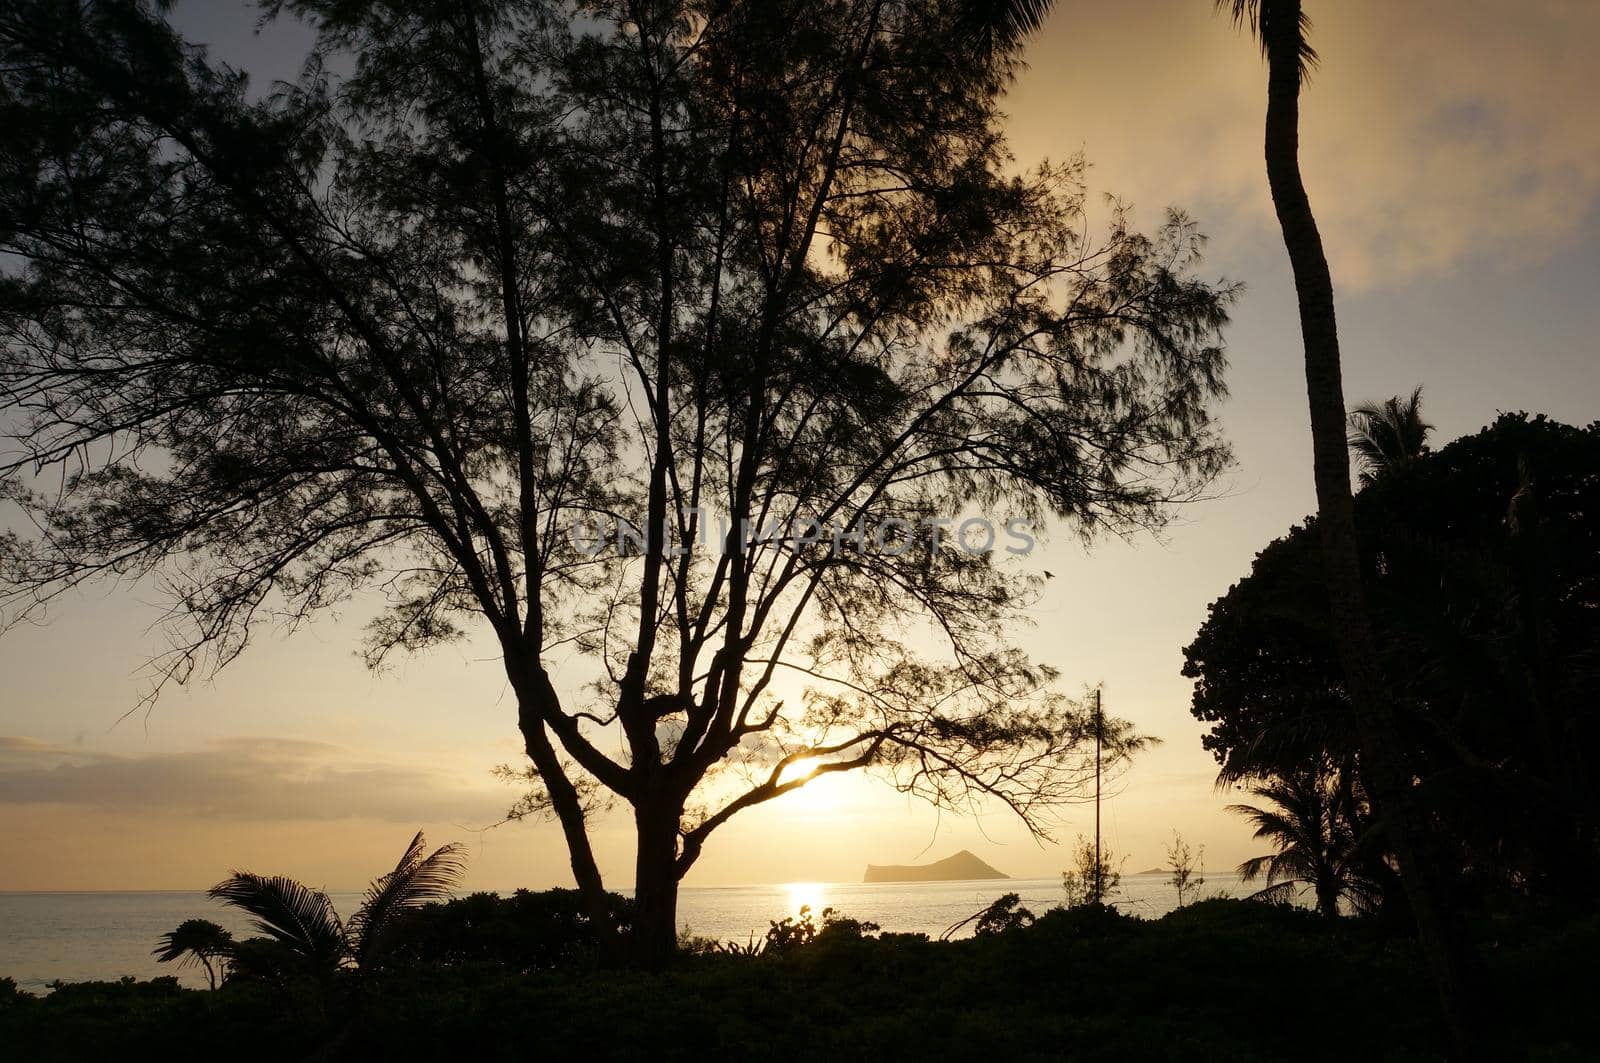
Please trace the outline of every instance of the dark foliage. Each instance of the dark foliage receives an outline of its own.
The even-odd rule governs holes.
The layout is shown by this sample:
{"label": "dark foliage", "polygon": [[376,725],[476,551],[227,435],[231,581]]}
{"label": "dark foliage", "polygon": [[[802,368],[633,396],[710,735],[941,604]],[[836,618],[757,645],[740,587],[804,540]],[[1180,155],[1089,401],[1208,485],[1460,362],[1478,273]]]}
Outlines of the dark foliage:
{"label": "dark foliage", "polygon": [[[591,921],[585,903],[577,890],[555,889],[536,893],[521,889],[508,897],[482,892],[441,903],[430,904],[407,913],[396,927],[395,964],[415,967],[523,974],[557,968],[577,968],[593,964],[598,958],[602,937]],[[617,894],[608,894],[615,930],[626,935],[631,925],[632,901]]]}
{"label": "dark foliage", "polygon": [[1008,893],[999,898],[979,915],[973,929],[974,936],[982,937],[991,936],[1031,925],[1036,919],[1030,910],[1020,905],[1020,896],[1015,893]]}
{"label": "dark foliage", "polygon": [[[1456,857],[1479,891],[1528,893],[1592,904],[1600,865],[1600,535],[1600,425],[1580,429],[1525,415],[1504,415],[1489,428],[1383,474],[1357,496],[1357,514],[1386,681],[1397,708],[1408,759],[1424,782],[1418,792],[1439,832],[1456,842]],[[1192,712],[1212,727],[1204,739],[1229,779],[1291,775],[1322,760],[1338,771],[1358,770],[1357,741],[1337,660],[1310,521],[1258,554],[1251,574],[1218,600],[1187,654],[1185,674],[1197,679]]]}
{"label": "dark foliage", "polygon": [[[112,1043],[128,1058],[230,1058],[450,1059],[597,1058],[632,1060],[791,1058],[886,1059],[1440,1059],[1416,948],[1357,922],[1330,923],[1305,910],[1212,899],[1148,923],[1099,907],[1045,913],[1031,928],[943,944],[915,935],[819,935],[810,944],[753,960],[722,956],[685,957],[664,974],[565,970],[523,976],[461,967],[390,969],[376,988],[323,1018],[286,1017],[273,997],[249,985],[231,985],[213,993],[182,990],[172,980],[74,985],[0,1009],[0,1039],[17,1058],[42,1061],[88,1058]],[[1488,1047],[1503,1058],[1581,1059],[1600,1039],[1592,951],[1600,946],[1600,924],[1497,923],[1482,930],[1490,977],[1504,1017]]]}

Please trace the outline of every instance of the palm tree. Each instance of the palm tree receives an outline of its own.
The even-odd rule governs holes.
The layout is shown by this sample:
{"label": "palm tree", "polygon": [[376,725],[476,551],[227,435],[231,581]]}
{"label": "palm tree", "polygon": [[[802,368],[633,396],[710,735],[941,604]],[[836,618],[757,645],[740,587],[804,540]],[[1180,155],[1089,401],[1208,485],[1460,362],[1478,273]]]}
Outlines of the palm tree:
{"label": "palm tree", "polygon": [[985,59],[1019,46],[1023,38],[1039,29],[1053,5],[1054,0],[964,0],[958,11],[958,32],[963,42]]}
{"label": "palm tree", "polygon": [[1418,385],[1408,399],[1394,396],[1380,403],[1370,402],[1357,407],[1350,412],[1348,445],[1355,454],[1361,467],[1359,478],[1362,486],[1367,486],[1384,474],[1407,466],[1428,453],[1427,438],[1433,427],[1421,418],[1422,387]]}
{"label": "palm tree", "polygon": [[380,967],[396,939],[396,927],[402,915],[426,903],[448,899],[457,887],[465,868],[463,847],[454,843],[443,846],[424,858],[425,840],[420,830],[394,870],[372,882],[347,928],[353,959],[358,967],[365,970]]}
{"label": "palm tree", "polygon": [[[1264,146],[1268,182],[1295,281],[1301,325],[1314,460],[1314,478],[1330,608],[1368,781],[1376,801],[1392,813],[1385,819],[1391,844],[1404,872],[1403,881],[1439,991],[1444,1016],[1458,1054],[1473,1056],[1477,1042],[1467,1033],[1472,1007],[1465,1000],[1469,959],[1455,906],[1448,900],[1450,882],[1444,862],[1430,841],[1425,816],[1415,801],[1392,706],[1380,672],[1378,651],[1363,587],[1355,526],[1340,354],[1331,275],[1299,166],[1299,92],[1318,56],[1308,40],[1310,24],[1300,0],[1212,0],[1257,38],[1268,63],[1268,93]],[[1041,23],[1050,0],[965,0],[960,17],[967,43],[973,47],[1014,46]]]}
{"label": "palm tree", "polygon": [[1445,1018],[1457,1051],[1470,1056],[1476,1042],[1467,1032],[1472,1008],[1465,1000],[1469,959],[1443,860],[1429,840],[1428,824],[1414,797],[1392,706],[1380,672],[1378,651],[1362,581],[1351,488],[1341,361],[1331,274],[1299,165],[1299,95],[1317,56],[1308,39],[1309,21],[1299,0],[1213,0],[1259,40],[1269,68],[1264,153],[1269,186],[1295,282],[1301,326],[1324,569],[1335,638],[1350,697],[1367,780],[1378,805],[1391,813],[1386,819],[1391,845],[1399,860],[1406,890],[1437,984]]}
{"label": "palm tree", "polygon": [[1340,776],[1320,763],[1310,769],[1292,772],[1248,786],[1249,793],[1276,806],[1264,808],[1247,804],[1232,804],[1226,810],[1247,817],[1255,827],[1255,838],[1273,843],[1276,851],[1244,861],[1236,870],[1247,883],[1265,877],[1265,887],[1254,895],[1260,898],[1283,897],[1306,885],[1313,890],[1319,912],[1330,919],[1338,916],[1340,898],[1348,898],[1359,911],[1373,908],[1377,890],[1361,874],[1358,831],[1344,810]]}
{"label": "palm tree", "polygon": [[[235,943],[226,932],[203,920],[189,920],[164,938],[156,956],[164,961],[187,954],[201,956],[210,973],[210,959],[225,958],[235,970],[278,981],[292,973],[327,979],[346,967],[366,971],[381,967],[396,938],[395,930],[402,914],[427,902],[447,899],[458,885],[464,866],[462,846],[450,843],[425,856],[425,837],[419,830],[394,869],[371,883],[357,911],[347,924],[341,921],[328,895],[287,877],[236,871],[208,891],[209,897],[249,913],[262,938]],[[203,927],[213,928],[227,942],[220,946],[218,937],[202,935]],[[199,942],[210,952],[197,952],[194,942]]]}
{"label": "palm tree", "polygon": [[198,965],[205,969],[210,989],[216,989],[218,975],[226,972],[235,946],[232,935],[216,923],[203,919],[189,919],[180,924],[175,930],[163,935],[158,946],[153,953],[158,962],[178,962],[180,968]]}
{"label": "palm tree", "polygon": [[270,947],[253,949],[240,967],[250,974],[266,974],[271,967],[324,977],[346,966],[351,952],[346,931],[327,894],[284,876],[263,876],[250,872],[236,871],[208,891],[210,898],[241,909],[253,916],[252,926],[263,935]]}

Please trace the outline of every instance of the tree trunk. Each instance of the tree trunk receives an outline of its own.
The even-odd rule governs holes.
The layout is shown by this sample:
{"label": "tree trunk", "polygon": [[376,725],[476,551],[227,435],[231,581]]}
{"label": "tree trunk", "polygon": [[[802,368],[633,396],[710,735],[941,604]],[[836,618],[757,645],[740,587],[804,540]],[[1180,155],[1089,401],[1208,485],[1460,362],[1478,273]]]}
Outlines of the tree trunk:
{"label": "tree trunk", "polygon": [[1413,793],[1413,784],[1383,680],[1363,588],[1350,479],[1345,406],[1331,275],[1298,164],[1298,109],[1302,36],[1300,0],[1263,0],[1273,8],[1259,20],[1270,67],[1264,155],[1272,197],[1293,272],[1298,299],[1314,454],[1314,471],[1326,582],[1336,641],[1362,749],[1364,767],[1377,804],[1390,810],[1386,825],[1423,946],[1431,965],[1454,1049],[1461,1056],[1473,1055],[1476,1042],[1470,1037],[1469,954],[1441,862],[1430,849],[1428,827]]}
{"label": "tree trunk", "polygon": [[1330,873],[1325,871],[1319,874],[1315,887],[1318,911],[1326,918],[1330,920],[1337,920],[1339,913],[1338,905],[1339,887],[1337,880]]}
{"label": "tree trunk", "polygon": [[635,810],[637,841],[635,896],[632,937],[634,964],[644,969],[655,970],[666,966],[675,954],[677,941],[676,909],[678,896],[677,848],[680,812],[669,803],[645,800]]}
{"label": "tree trunk", "polygon": [[565,772],[538,715],[524,703],[519,710],[519,725],[524,737],[525,749],[545,785],[553,809],[562,828],[576,885],[600,943],[603,962],[615,960],[617,951],[610,903],[588,838],[586,819],[580,796]]}

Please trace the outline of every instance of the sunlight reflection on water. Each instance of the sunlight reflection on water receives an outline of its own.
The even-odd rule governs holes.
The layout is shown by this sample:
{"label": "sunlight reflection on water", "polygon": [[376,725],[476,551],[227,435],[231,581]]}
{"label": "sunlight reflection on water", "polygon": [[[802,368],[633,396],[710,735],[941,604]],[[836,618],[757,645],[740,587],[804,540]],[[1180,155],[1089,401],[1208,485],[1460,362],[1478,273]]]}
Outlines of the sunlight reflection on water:
{"label": "sunlight reflection on water", "polygon": [[[39,993],[51,979],[79,980],[176,975],[185,985],[204,985],[204,973],[156,963],[150,953],[160,936],[186,918],[198,916],[215,920],[240,937],[252,934],[246,914],[217,905],[200,892],[166,893],[0,893],[0,976],[14,977],[23,988]],[[1019,893],[1022,904],[1039,914],[1064,900],[1059,878],[927,883],[847,883],[797,882],[780,885],[684,887],[679,895],[678,924],[701,936],[743,942],[762,937],[772,921],[798,916],[800,908],[808,906],[817,922],[828,906],[847,917],[878,923],[884,931],[925,933],[935,937],[1007,892]],[[1164,875],[1124,875],[1114,904],[1129,914],[1155,919],[1175,907],[1176,897]],[[1202,894],[1244,896],[1256,887],[1242,885],[1235,874],[1209,873]],[[360,902],[361,894],[337,891],[330,896],[341,913],[348,915]]]}
{"label": "sunlight reflection on water", "polygon": [[788,907],[787,914],[799,918],[802,909],[808,909],[814,919],[820,921],[822,913],[827,906],[828,884],[817,882],[796,882],[782,885],[787,897]]}
{"label": "sunlight reflection on water", "polygon": [[[679,925],[700,936],[741,941],[764,934],[772,921],[798,916],[801,906],[808,906],[818,923],[824,910],[832,906],[838,915],[878,923],[884,931],[926,933],[933,937],[1007,893],[1018,892],[1022,904],[1037,915],[1065,901],[1059,876],[1054,878],[916,883],[831,883],[808,881],[775,885],[684,887],[679,894]],[[1158,918],[1176,906],[1176,896],[1164,873],[1124,875],[1111,903],[1123,912],[1145,918]],[[1201,896],[1246,896],[1258,887],[1241,883],[1236,874],[1207,873]],[[970,925],[957,934],[962,937],[971,932]]]}

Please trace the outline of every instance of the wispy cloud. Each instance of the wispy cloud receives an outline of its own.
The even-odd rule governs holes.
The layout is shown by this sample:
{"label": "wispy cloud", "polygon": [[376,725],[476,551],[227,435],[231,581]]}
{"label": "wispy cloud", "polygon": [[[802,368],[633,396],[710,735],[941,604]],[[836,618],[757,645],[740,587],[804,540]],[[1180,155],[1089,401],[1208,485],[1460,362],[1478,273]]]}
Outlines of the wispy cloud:
{"label": "wispy cloud", "polygon": [[237,738],[215,741],[199,751],[128,756],[92,753],[13,736],[0,738],[0,805],[68,805],[123,812],[146,812],[234,820],[326,820],[364,818],[401,823],[452,820],[485,825],[502,815],[508,798],[488,781],[479,790],[445,774],[413,765],[360,758],[336,746],[318,742],[262,738]]}

